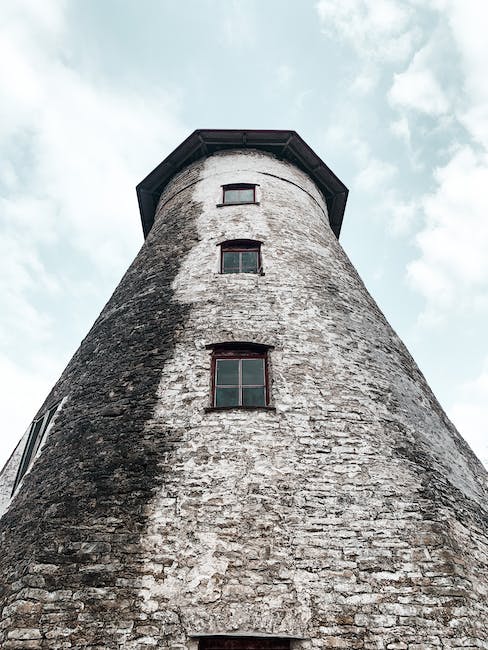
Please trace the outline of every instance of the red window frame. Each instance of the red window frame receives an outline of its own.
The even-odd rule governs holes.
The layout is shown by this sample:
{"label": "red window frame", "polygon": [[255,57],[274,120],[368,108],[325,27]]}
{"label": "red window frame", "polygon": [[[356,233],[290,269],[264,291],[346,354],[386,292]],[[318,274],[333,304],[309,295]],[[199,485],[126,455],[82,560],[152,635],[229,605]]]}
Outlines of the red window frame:
{"label": "red window frame", "polygon": [[[236,183],[234,184],[228,184],[222,186],[222,205],[232,205],[251,204],[256,203],[256,184],[240,183]],[[252,189],[253,193],[253,197],[251,201],[226,201],[226,192],[236,190],[249,190]]]}
{"label": "red window frame", "polygon": [[[264,409],[269,408],[270,398],[269,375],[268,346],[254,345],[228,345],[213,346],[211,364],[211,407],[218,409]],[[263,359],[264,363],[264,384],[265,404],[261,405],[251,406],[242,404],[242,389],[244,385],[240,383],[237,385],[239,389],[240,404],[227,406],[216,406],[216,393],[217,385],[216,381],[217,369],[217,361],[220,359],[232,359],[236,360],[249,359]]]}
{"label": "red window frame", "polygon": [[[257,267],[256,274],[262,274],[261,245],[260,241],[241,239],[239,240],[230,240],[220,244],[221,251],[220,258],[220,272],[223,274],[229,274],[224,271],[224,252],[230,252],[240,253],[245,252],[257,252]],[[242,264],[241,255],[239,258],[239,273],[244,272],[241,270]]]}
{"label": "red window frame", "polygon": [[237,637],[208,637],[199,639],[199,650],[290,650],[290,640],[281,638]]}

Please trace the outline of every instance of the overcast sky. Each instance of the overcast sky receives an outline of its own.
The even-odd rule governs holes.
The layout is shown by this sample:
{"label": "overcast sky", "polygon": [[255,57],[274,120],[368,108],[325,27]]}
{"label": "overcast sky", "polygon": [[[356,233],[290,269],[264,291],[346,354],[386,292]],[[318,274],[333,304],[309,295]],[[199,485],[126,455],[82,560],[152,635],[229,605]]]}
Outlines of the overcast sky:
{"label": "overcast sky", "polygon": [[1,410],[0,467],[7,458],[143,242],[134,186],[195,128],[295,129],[351,189],[340,241],[377,302],[412,353],[445,410],[481,459],[488,465],[488,345],[486,337],[488,308],[488,2],[479,0],[0,0],[0,406]]}

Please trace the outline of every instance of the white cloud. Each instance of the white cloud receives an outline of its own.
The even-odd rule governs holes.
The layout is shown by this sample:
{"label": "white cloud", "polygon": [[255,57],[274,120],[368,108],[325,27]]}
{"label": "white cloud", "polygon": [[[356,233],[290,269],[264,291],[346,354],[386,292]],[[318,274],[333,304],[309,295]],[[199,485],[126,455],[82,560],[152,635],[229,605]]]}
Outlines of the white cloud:
{"label": "white cloud", "polygon": [[412,12],[410,7],[404,3],[400,3],[395,0],[319,0],[316,5],[323,31],[327,34],[333,34],[347,41],[362,57],[383,63],[387,61],[392,62],[403,61],[411,52],[417,38],[417,30],[412,23]]}
{"label": "white cloud", "polygon": [[[377,109],[382,116],[385,108],[379,82],[387,86],[388,107],[393,113],[389,132],[403,142],[407,151],[410,169],[406,170],[399,165],[399,173],[394,175],[390,167],[391,158],[379,159],[376,145],[367,140],[361,124],[346,110],[337,117],[337,125],[327,129],[326,138],[330,147],[342,152],[345,141],[350,148],[349,158],[357,169],[356,190],[371,192],[382,183],[390,188],[375,204],[375,213],[386,219],[391,233],[405,235],[423,219],[415,239],[418,253],[407,267],[408,283],[426,302],[418,320],[421,325],[434,328],[447,337],[446,349],[462,340],[472,355],[474,347],[482,358],[487,354],[485,335],[478,337],[488,313],[488,165],[488,85],[486,81],[488,4],[483,0],[407,0],[393,3],[390,20],[373,20],[374,14],[380,15],[386,4],[359,0],[320,0],[317,5],[323,31],[353,49],[360,59],[361,67],[348,91],[372,95],[366,109]],[[459,387],[457,400],[447,409],[452,419],[488,467],[488,357],[478,378]],[[375,81],[370,71],[380,74],[380,82]],[[415,173],[418,180],[418,190],[411,180]],[[409,186],[411,194],[405,198],[405,190]]]}
{"label": "white cloud", "polygon": [[397,170],[395,166],[388,162],[373,158],[369,160],[356,177],[356,187],[361,190],[369,192],[374,192],[379,194],[387,190],[393,178],[396,174]]}
{"label": "white cloud", "polygon": [[486,358],[481,372],[477,378],[462,385],[458,391],[458,398],[448,410],[449,416],[487,468],[488,468],[488,358]]}
{"label": "white cloud", "polygon": [[354,122],[354,118],[347,111],[343,111],[341,120],[336,121],[332,120],[325,130],[323,139],[326,151],[342,151],[351,155],[354,161],[359,167],[366,163],[370,154],[370,150],[369,146],[365,140],[357,135],[357,130]]}
{"label": "white cloud", "polygon": [[355,92],[360,95],[365,95],[373,91],[379,80],[379,76],[376,66],[369,65],[357,75],[350,87],[351,91]]}
{"label": "white cloud", "polygon": [[390,210],[390,232],[396,236],[403,236],[410,232],[417,216],[419,212],[419,207],[417,201],[402,201],[396,198],[392,203]]}
{"label": "white cloud", "polygon": [[431,47],[425,47],[416,53],[406,71],[402,73],[394,75],[393,84],[389,92],[389,100],[393,105],[416,110],[427,114],[436,116],[447,112],[450,105],[445,93],[435,75],[430,63],[431,53]]}
{"label": "white cloud", "polygon": [[354,129],[348,125],[347,115],[344,115],[340,125],[332,125],[325,131],[325,148],[337,152],[345,148],[349,154],[353,158],[358,170],[354,183],[357,192],[366,192],[372,195],[365,210],[372,212],[374,216],[382,219],[390,233],[401,238],[410,232],[419,213],[419,205],[416,199],[405,200],[397,188],[398,167],[387,161],[374,157],[369,146],[365,140],[351,136]]}
{"label": "white cloud", "polygon": [[461,3],[450,0],[449,5],[448,18],[455,42],[457,46],[464,75],[463,93],[460,99],[460,108],[458,112],[458,117],[471,134],[474,139],[488,149],[488,86],[486,82],[486,66],[488,59],[488,42],[486,38],[486,27],[488,23],[488,4],[483,0],[466,0]]}
{"label": "white cloud", "polygon": [[[28,374],[34,372],[36,389],[44,376],[36,371],[32,357],[28,366],[16,367],[9,360],[20,347],[38,346],[57,339],[56,323],[46,315],[40,296],[52,296],[60,292],[75,297],[82,281],[72,273],[76,260],[82,260],[88,278],[96,276],[105,287],[103,294],[108,295],[142,240],[134,186],[159,161],[163,152],[169,150],[187,134],[178,120],[178,99],[148,86],[147,95],[98,83],[69,65],[70,27],[66,20],[64,3],[55,0],[39,3],[34,0],[20,0],[4,6],[0,34],[0,226],[2,230],[0,265],[0,350],[9,384],[17,380],[31,392]],[[18,405],[8,391],[1,391],[3,424]],[[24,406],[32,415],[38,406],[27,401]]]}
{"label": "white cloud", "polygon": [[279,85],[284,86],[288,86],[292,80],[294,75],[294,71],[292,67],[285,64],[281,64],[276,71],[276,79]]}
{"label": "white cloud", "polygon": [[409,147],[411,142],[411,135],[410,126],[408,120],[405,116],[401,116],[390,125],[390,129],[393,134],[402,139]]}
{"label": "white cloud", "polygon": [[222,27],[220,31],[224,44],[232,48],[240,48],[253,46],[256,41],[257,28],[256,11],[253,0],[228,0],[224,3],[218,3],[218,12],[221,13]]}
{"label": "white cloud", "polygon": [[[411,121],[405,111],[405,112],[391,122],[389,128],[390,132],[402,142],[404,147],[404,153],[406,153],[411,170],[418,172],[425,170],[425,161],[421,158],[422,148],[414,145],[414,136],[416,133],[415,127],[412,133]],[[415,120],[411,119],[414,124]]]}
{"label": "white cloud", "polygon": [[[0,143],[5,144],[4,151],[8,152],[11,140],[22,136],[31,152],[26,160],[6,159],[2,161],[0,178],[4,181],[2,193],[2,224],[9,245],[2,261],[7,273],[11,266],[24,267],[19,275],[10,273],[11,286],[22,293],[22,282],[15,280],[29,274],[34,283],[39,281],[38,269],[33,271],[31,261],[40,243],[58,244],[61,237],[66,237],[106,273],[119,273],[139,236],[138,214],[134,185],[172,144],[182,137],[182,128],[174,117],[170,98],[151,92],[150,99],[104,87],[98,87],[62,62],[62,17],[59,3],[47,3],[47,10],[40,23],[36,3],[23,1],[10,16],[0,40],[0,60],[9,62],[0,69],[0,86],[2,90]],[[51,36],[60,43],[46,48],[46,39]],[[23,252],[15,245],[18,240],[24,241]]]}
{"label": "white cloud", "polygon": [[[94,84],[63,62],[63,36],[68,40],[68,33],[62,32],[62,16],[55,13],[47,25],[37,22],[38,12],[34,3],[24,2],[25,11],[8,22],[9,29],[2,32],[0,60],[9,62],[0,69],[0,86],[2,90],[0,139],[7,142],[20,135],[26,139],[32,151],[27,187],[21,188],[34,200],[49,204],[50,212],[75,231],[76,244],[106,269],[108,263],[120,268],[120,257],[125,257],[127,247],[131,248],[137,225],[137,204],[133,187],[152,163],[159,162],[160,154],[183,136],[183,130],[174,115],[177,109],[173,99],[151,89],[147,96]],[[118,244],[113,247],[113,259],[97,253],[97,245],[111,238],[114,228],[119,230]],[[12,179],[15,172],[15,162],[7,160],[4,164]],[[36,229],[37,213],[34,209],[30,216],[29,227]],[[48,48],[45,41],[51,34],[53,23],[56,27],[55,37]],[[35,47],[38,41],[42,41],[42,47]],[[15,196],[9,196],[9,201],[16,201]]]}
{"label": "white cloud", "polygon": [[[482,0],[470,0],[461,4],[452,0],[444,0],[436,9],[440,11],[438,19],[444,26],[432,31],[422,49],[416,53],[405,72],[395,76],[389,94],[390,105],[401,110],[391,129],[408,143],[412,141],[412,125],[406,123],[405,110],[415,111],[436,117],[436,125],[429,133],[451,145],[435,152],[448,159],[433,171],[434,190],[417,198],[426,220],[416,239],[419,255],[408,265],[407,272],[409,284],[425,298],[425,308],[419,319],[422,324],[436,325],[455,313],[479,313],[487,311],[488,271],[488,197],[483,190],[488,184],[488,89],[485,81],[488,44],[484,36],[488,7]],[[446,64],[453,61],[456,69],[446,76]],[[416,4],[422,8],[429,5],[420,0]],[[467,134],[458,129],[460,123],[466,128]]]}
{"label": "white cloud", "polygon": [[427,299],[427,310],[440,312],[450,309],[472,309],[476,296],[488,290],[488,195],[484,190],[488,185],[488,155],[475,153],[473,149],[467,146],[458,150],[447,165],[437,170],[435,176],[438,185],[435,192],[424,197],[422,202],[426,220],[423,229],[417,234],[417,243],[420,253],[419,257],[408,266],[408,277],[412,286]]}

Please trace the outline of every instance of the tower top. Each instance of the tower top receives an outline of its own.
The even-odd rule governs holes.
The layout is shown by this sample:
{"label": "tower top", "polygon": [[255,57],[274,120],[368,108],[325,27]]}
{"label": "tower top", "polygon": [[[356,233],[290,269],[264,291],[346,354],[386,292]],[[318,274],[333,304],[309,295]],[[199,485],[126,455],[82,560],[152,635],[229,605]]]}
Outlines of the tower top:
{"label": "tower top", "polygon": [[289,130],[248,130],[226,129],[197,129],[187,138],[136,186],[144,235],[146,238],[154,222],[156,206],[163,190],[173,176],[192,162],[221,150],[238,149],[255,149],[269,152],[292,163],[307,173],[322,193],[326,201],[330,226],[337,238],[339,237],[348,193],[348,189],[296,132]]}

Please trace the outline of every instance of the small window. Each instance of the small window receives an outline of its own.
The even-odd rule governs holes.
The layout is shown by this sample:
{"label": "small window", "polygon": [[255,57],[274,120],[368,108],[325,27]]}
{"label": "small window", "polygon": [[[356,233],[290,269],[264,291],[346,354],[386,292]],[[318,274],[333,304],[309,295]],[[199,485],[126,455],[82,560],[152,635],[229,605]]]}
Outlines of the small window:
{"label": "small window", "polygon": [[255,184],[233,184],[223,186],[223,204],[240,204],[255,203]]}
{"label": "small window", "polygon": [[267,349],[263,346],[248,346],[241,345],[232,347],[214,347],[212,362],[212,387],[213,391],[212,404],[214,408],[260,408],[268,406],[269,398],[267,356]]}
{"label": "small window", "polygon": [[261,265],[260,242],[249,240],[233,240],[221,244],[221,273],[262,273]]}
{"label": "small window", "polygon": [[23,477],[31,466],[44,439],[48,427],[61,404],[61,401],[47,410],[43,415],[32,422],[28,430],[27,441],[14,484],[12,494],[13,494]]}

